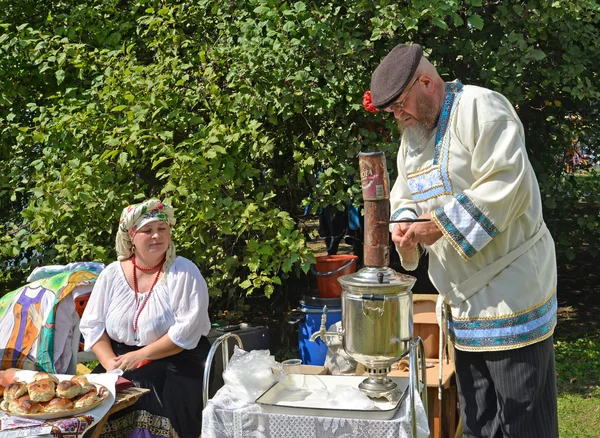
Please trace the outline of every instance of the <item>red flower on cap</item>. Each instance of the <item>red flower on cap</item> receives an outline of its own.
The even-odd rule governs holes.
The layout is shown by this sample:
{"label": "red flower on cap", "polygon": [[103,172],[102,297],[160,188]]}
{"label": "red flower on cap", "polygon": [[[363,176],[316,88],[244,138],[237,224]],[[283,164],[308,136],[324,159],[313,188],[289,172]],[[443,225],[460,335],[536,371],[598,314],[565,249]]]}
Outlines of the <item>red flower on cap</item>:
{"label": "red flower on cap", "polygon": [[377,113],[380,111],[375,107],[373,106],[371,93],[370,91],[366,91],[363,96],[363,101],[362,101],[364,108],[368,111],[372,113]]}

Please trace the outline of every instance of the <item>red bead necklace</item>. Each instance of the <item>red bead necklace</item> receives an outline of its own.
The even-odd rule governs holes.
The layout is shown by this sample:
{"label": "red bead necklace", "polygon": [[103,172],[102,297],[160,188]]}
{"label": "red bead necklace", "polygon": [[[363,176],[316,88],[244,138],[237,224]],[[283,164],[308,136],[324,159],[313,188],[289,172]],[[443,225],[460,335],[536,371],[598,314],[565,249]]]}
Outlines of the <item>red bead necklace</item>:
{"label": "red bead necklace", "polygon": [[139,270],[141,271],[148,272],[153,270],[157,268],[163,264],[165,260],[164,256],[163,259],[156,265],[152,267],[145,268],[141,267],[136,264],[136,258],[135,253],[132,258],[132,262],[134,266],[135,267]]}
{"label": "red bead necklace", "polygon": [[135,296],[136,304],[136,310],[139,305],[138,294],[139,294],[137,281],[137,277],[136,270],[138,269],[141,271],[151,271],[159,267],[151,287],[141,307],[134,320],[133,326],[134,336],[135,339],[138,340],[137,333],[138,325],[138,321],[139,317],[145,306],[160,276],[161,271],[165,261],[165,258],[162,259],[160,263],[153,267],[148,268],[144,268],[137,266],[135,254],[132,258],[133,270],[133,279]]}

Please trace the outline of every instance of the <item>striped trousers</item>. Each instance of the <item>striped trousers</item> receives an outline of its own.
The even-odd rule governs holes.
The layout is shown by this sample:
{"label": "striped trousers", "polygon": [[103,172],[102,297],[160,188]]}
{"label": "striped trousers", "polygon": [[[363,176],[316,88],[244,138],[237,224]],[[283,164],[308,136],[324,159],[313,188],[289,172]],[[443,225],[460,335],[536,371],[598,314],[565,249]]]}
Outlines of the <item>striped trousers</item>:
{"label": "striped trousers", "polygon": [[455,350],[455,360],[457,381],[463,426],[463,438],[558,438],[557,398],[553,338],[551,337],[543,341],[524,347],[512,350],[485,352],[471,352]]}

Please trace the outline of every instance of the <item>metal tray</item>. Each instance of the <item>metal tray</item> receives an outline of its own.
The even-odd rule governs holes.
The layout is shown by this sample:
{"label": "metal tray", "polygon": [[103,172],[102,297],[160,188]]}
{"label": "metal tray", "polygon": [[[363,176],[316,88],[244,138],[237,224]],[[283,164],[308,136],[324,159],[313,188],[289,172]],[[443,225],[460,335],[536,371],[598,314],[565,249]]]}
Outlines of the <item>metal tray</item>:
{"label": "metal tray", "polygon": [[[335,391],[337,387],[349,386],[358,389],[358,385],[367,377],[363,376],[304,375],[300,374],[291,374],[273,385],[257,398],[256,402],[264,412],[292,415],[302,415],[322,417],[349,418],[380,420],[388,420],[393,418],[407,395],[410,380],[406,377],[390,377],[398,386],[398,398],[392,402],[384,398],[372,399],[374,407],[367,409],[357,409],[332,406],[331,401],[326,400],[326,394]],[[295,390],[289,390],[290,386]]]}

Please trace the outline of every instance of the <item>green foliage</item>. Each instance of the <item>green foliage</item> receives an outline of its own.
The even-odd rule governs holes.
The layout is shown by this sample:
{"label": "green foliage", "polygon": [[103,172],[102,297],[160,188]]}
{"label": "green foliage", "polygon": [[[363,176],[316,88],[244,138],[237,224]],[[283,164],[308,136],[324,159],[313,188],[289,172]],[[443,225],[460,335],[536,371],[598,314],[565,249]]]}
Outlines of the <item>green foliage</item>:
{"label": "green foliage", "polygon": [[[82,260],[114,260],[113,239],[120,210],[127,204],[151,196],[162,197],[176,206],[178,222],[174,237],[179,252],[197,263],[207,278],[211,293],[235,301],[257,292],[271,297],[286,279],[306,273],[314,259],[297,224],[307,204],[313,213],[321,205],[361,201],[356,179],[358,151],[379,149],[386,152],[392,179],[398,136],[392,119],[363,111],[361,101],[375,66],[392,47],[402,41],[419,41],[447,79],[457,78],[501,91],[516,105],[527,130],[528,142],[551,217],[568,210],[587,194],[584,189],[569,197],[573,182],[563,176],[562,156],[574,137],[593,146],[598,117],[598,6],[591,0],[516,2],[460,1],[456,0],[275,2],[271,0],[217,1],[95,0],[83,3],[70,0],[0,1],[0,265],[0,289],[8,290],[22,281],[33,266]],[[560,251],[579,251],[573,237],[598,240],[598,217],[588,215],[585,221],[557,222],[554,229]]]}

